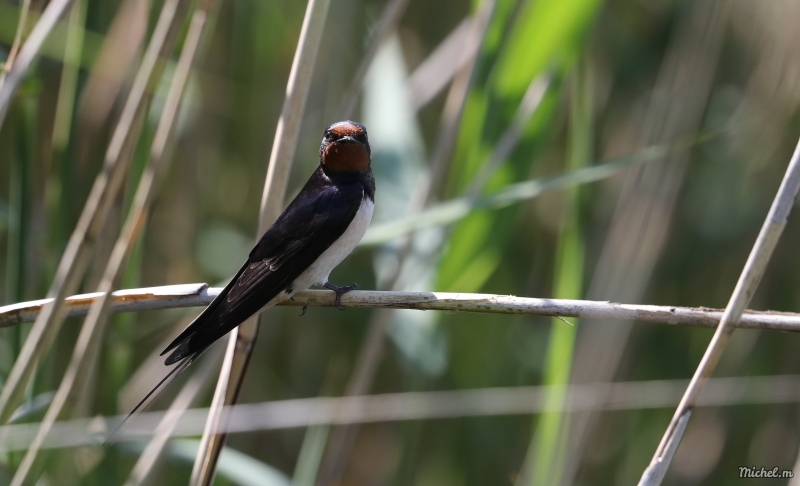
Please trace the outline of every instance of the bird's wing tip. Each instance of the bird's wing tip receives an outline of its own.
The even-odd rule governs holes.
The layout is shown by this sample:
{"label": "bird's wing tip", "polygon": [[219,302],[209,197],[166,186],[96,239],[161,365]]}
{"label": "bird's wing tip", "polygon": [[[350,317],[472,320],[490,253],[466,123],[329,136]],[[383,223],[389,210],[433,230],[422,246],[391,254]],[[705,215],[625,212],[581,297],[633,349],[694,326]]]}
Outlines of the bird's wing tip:
{"label": "bird's wing tip", "polygon": [[204,350],[194,354],[167,373],[145,396],[117,426],[106,438],[102,445],[106,446],[110,446],[118,435],[126,429],[126,424],[141,410],[145,409],[158,394],[163,385],[180,375]]}

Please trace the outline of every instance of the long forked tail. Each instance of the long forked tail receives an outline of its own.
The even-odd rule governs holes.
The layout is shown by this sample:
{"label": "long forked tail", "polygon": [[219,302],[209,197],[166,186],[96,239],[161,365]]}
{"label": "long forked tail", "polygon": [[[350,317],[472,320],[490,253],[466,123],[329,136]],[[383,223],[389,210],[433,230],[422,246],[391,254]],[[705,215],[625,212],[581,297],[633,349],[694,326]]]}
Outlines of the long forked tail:
{"label": "long forked tail", "polygon": [[191,365],[207,348],[204,348],[186,357],[181,361],[145,395],[145,397],[137,404],[120,424],[107,437],[104,445],[111,443],[116,436],[125,430],[126,426],[133,417],[146,409],[159,394],[163,391],[163,387],[173,381]]}

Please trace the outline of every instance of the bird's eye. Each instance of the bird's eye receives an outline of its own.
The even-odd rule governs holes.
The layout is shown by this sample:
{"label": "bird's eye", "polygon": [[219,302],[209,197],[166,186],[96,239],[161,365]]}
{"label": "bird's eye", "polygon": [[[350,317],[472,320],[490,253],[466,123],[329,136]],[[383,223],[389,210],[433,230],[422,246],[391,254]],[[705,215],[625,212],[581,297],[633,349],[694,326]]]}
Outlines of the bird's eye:
{"label": "bird's eye", "polygon": [[364,133],[358,133],[354,138],[360,142],[364,144],[366,144],[366,137]]}

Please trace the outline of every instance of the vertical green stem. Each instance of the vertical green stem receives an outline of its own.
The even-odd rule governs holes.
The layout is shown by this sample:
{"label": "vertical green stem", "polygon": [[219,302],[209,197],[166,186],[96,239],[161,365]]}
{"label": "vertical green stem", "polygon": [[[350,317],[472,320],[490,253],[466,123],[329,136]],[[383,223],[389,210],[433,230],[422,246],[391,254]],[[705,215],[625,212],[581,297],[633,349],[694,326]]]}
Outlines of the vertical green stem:
{"label": "vertical green stem", "polygon": [[[34,99],[21,99],[19,105],[19,114],[22,121],[20,125],[18,150],[11,169],[9,196],[9,213],[7,259],[7,301],[12,302],[20,302],[24,300],[26,280],[25,264],[28,239],[30,228],[30,178],[29,169],[32,164],[34,142],[36,107]],[[16,325],[12,332],[11,345],[14,358],[18,355],[21,348],[22,336],[20,327]]]}
{"label": "vertical green stem", "polygon": [[[527,477],[530,485],[555,485],[560,484],[564,460],[567,452],[565,439],[569,424],[569,415],[558,411],[564,408],[566,397],[564,388],[554,386],[545,398],[548,411],[540,415],[528,454],[528,463],[531,468]],[[581,299],[582,295],[585,252],[580,216],[580,188],[573,188],[566,193],[566,212],[564,224],[557,246],[554,288],[554,298]],[[575,170],[586,166],[590,163],[592,146],[591,85],[591,74],[584,62],[579,62],[572,79],[568,155],[568,170]],[[545,360],[543,385],[567,385],[569,380],[576,330],[576,326],[571,326],[554,318]]]}

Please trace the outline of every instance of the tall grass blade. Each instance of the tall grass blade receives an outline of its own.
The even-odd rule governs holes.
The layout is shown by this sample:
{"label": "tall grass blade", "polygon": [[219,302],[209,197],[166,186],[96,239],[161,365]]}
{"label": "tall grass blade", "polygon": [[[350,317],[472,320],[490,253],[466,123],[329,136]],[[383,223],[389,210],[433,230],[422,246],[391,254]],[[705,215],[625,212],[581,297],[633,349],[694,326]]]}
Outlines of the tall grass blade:
{"label": "tall grass blade", "polygon": [[[556,251],[553,297],[568,299],[582,298],[585,255],[585,245],[581,221],[581,189],[577,187],[565,192],[565,216]],[[567,451],[566,431],[569,427],[569,415],[557,411],[542,414],[538,419],[532,438],[528,453],[530,467],[527,480],[523,479],[518,484],[545,485],[561,484],[560,476]],[[593,148],[592,125],[592,77],[587,60],[578,61],[571,83],[570,112],[568,159],[567,164],[570,170],[579,170],[587,166],[591,160]],[[558,319],[553,319],[545,359],[543,385],[567,385],[569,381],[577,323],[573,325],[566,325]],[[558,387],[552,387],[553,393],[545,398],[554,411],[564,408],[566,396]]]}
{"label": "tall grass blade", "polygon": [[[189,2],[185,0],[167,0],[150,44],[108,148],[102,170],[96,179],[79,221],[64,252],[49,294],[55,300],[44,308],[31,329],[20,354],[0,394],[0,422],[5,421],[18,403],[25,386],[34,366],[50,347],[58,332],[63,321],[62,308],[64,298],[75,291],[88,263],[93,244],[101,229],[119,189],[141,126],[141,122],[148,102],[147,87],[160,77],[164,64],[158,60],[167,56],[172,49],[177,33],[179,23],[173,20],[181,17]],[[55,0],[48,8],[60,2]],[[23,46],[20,59],[25,51]]]}
{"label": "tall grass blade", "polygon": [[80,63],[84,37],[84,26],[86,18],[87,5],[85,0],[76,0],[70,15],[70,22],[65,49],[65,61],[63,67],[56,108],[52,139],[53,152],[57,156],[61,154],[67,146],[71,129],[78,79],[78,67]]}
{"label": "tall grass blade", "polygon": [[[36,439],[23,460],[15,476],[13,484],[22,484],[35,465],[40,445],[69,402],[86,394],[87,386],[99,352],[107,322],[107,311],[111,293],[129,252],[146,220],[154,189],[165,171],[167,164],[164,154],[167,144],[171,137],[194,56],[205,25],[206,11],[199,9],[193,19],[176,72],[174,77],[151,149],[150,157],[137,189],[132,206],[103,274],[99,289],[101,296],[93,303],[77,341],[72,358],[52,403],[48,410]],[[177,30],[183,20],[176,16],[173,29]],[[207,8],[208,2],[202,5]]]}
{"label": "tall grass blade", "polygon": [[[679,214],[679,196],[692,152],[688,146],[677,146],[663,154],[663,159],[629,171],[617,201],[617,206],[587,292],[587,299],[640,303],[657,264],[666,250],[672,220]],[[728,9],[723,2],[703,1],[687,4],[671,37],[643,120],[636,120],[632,129],[638,146],[668,143],[688,134],[700,130],[712,90],[728,21]],[[616,374],[633,327],[631,322],[607,322],[608,326],[594,326],[582,328],[577,339],[571,382],[576,383],[611,381]],[[596,413],[588,412],[572,415],[568,448],[571,452],[564,467],[563,484],[574,484],[592,431],[600,418]]]}

